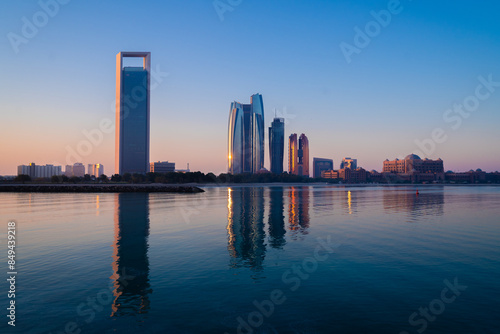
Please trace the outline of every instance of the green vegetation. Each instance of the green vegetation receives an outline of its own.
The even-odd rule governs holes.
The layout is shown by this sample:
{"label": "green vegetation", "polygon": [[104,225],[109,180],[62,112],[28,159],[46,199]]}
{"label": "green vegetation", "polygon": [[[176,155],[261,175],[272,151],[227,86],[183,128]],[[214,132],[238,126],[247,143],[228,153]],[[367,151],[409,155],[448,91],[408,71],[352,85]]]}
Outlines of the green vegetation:
{"label": "green vegetation", "polygon": [[136,173],[132,174],[128,173],[121,175],[116,174],[112,175],[110,179],[105,175],[101,175],[99,178],[91,177],[87,174],[83,177],[78,177],[74,176],[69,178],[65,175],[59,176],[53,176],[50,178],[40,178],[33,180],[27,175],[20,175],[15,178],[14,182],[41,184],[45,183],[62,184],[87,184],[110,183],[121,183],[144,184],[154,183],[173,184],[184,184],[189,183],[212,184],[241,183],[304,183],[321,182],[338,183],[340,180],[327,180],[319,178],[308,178],[287,173],[279,174],[266,173],[254,174],[239,174],[235,175],[223,173],[217,176],[212,173],[205,174],[201,172],[193,172],[187,173],[172,172],[168,173],[154,173],[140,174]]}
{"label": "green vegetation", "polygon": [[[38,178],[33,180],[27,175],[19,175],[13,180],[0,180],[1,183],[24,183],[41,184],[45,183],[62,184],[100,184],[104,183],[137,184],[149,184],[153,183],[172,184],[185,184],[189,183],[206,184],[224,184],[279,183],[310,183],[319,182],[332,184],[347,183],[341,179],[309,178],[286,173],[278,174],[267,173],[247,174],[239,174],[235,175],[222,173],[217,176],[212,173],[205,174],[201,172],[179,173],[181,172],[171,172],[169,173],[158,173],[134,174],[126,173],[123,175],[113,174],[110,179],[106,175],[102,175],[98,178],[92,177],[87,174],[83,177],[52,176],[51,178]],[[384,177],[368,178],[366,183],[405,184],[411,184],[411,181],[400,179],[394,175],[384,175]],[[476,183],[500,183],[500,173],[488,173],[485,181]],[[441,182],[439,183],[456,183],[448,181]],[[417,182],[420,183],[434,183],[432,182]],[[468,183],[466,182],[456,182],[458,183]]]}

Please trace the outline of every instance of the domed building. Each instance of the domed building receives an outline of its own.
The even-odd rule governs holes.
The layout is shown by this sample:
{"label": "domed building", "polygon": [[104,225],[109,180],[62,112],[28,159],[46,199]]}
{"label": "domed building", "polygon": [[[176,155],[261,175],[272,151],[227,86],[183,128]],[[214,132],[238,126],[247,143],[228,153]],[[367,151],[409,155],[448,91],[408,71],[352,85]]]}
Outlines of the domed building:
{"label": "domed building", "polygon": [[414,154],[409,154],[411,155],[407,155],[404,160],[422,160],[418,155]]}
{"label": "domed building", "polygon": [[427,158],[422,160],[417,154],[409,154],[402,160],[396,159],[392,161],[386,160],[383,163],[383,172],[401,175],[403,178],[413,182],[431,181],[437,181],[444,180],[444,168],[442,159],[432,160]]}

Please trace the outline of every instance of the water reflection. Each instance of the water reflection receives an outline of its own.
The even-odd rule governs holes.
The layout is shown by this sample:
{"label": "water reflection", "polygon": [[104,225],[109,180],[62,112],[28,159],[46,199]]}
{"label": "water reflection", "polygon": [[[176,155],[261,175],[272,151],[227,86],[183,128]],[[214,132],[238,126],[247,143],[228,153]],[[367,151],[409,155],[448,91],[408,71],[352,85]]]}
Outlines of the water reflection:
{"label": "water reflection", "polygon": [[285,236],[286,232],[284,224],[285,223],[284,208],[284,192],[282,187],[278,187],[274,188],[270,188],[269,195],[270,200],[269,209],[269,215],[268,226],[270,244],[272,248],[281,249],[286,243]]}
{"label": "water reflection", "polygon": [[236,268],[236,267],[247,266],[256,271],[261,271],[266,252],[264,222],[264,188],[244,187],[236,190],[228,189],[228,224],[227,228],[228,234],[228,248],[231,259],[231,267]]}
{"label": "water reflection", "polygon": [[113,293],[115,298],[112,305],[112,311],[111,316],[136,315],[135,314],[147,313],[150,304],[148,295],[151,293],[149,281],[148,241],[149,231],[149,194],[145,193],[124,193],[115,195],[115,239],[113,255],[113,284],[114,288]]}
{"label": "water reflection", "polygon": [[422,216],[443,216],[444,198],[444,194],[442,190],[438,191],[421,191],[417,196],[416,191],[410,190],[411,191],[403,190],[399,191],[389,190],[383,190],[383,202],[384,210],[389,213],[398,212],[403,212],[407,213],[410,221],[417,221]]}
{"label": "water reflection", "polygon": [[[286,244],[286,238],[287,228],[284,223],[288,220],[288,229],[292,240],[301,240],[308,232],[310,225],[310,215],[309,211],[310,199],[310,187],[292,187],[286,190],[282,187],[271,187],[266,194],[264,188],[250,187],[242,187],[240,188],[228,189],[228,222],[227,226],[228,238],[228,249],[230,256],[230,264],[231,268],[248,267],[255,271],[262,271],[267,249],[264,218],[265,214],[265,204],[264,195],[269,198],[268,225],[267,229],[269,246],[274,249],[283,249]],[[288,207],[288,217],[285,216],[285,207]]]}
{"label": "water reflection", "polygon": [[308,229],[310,224],[309,205],[310,196],[309,191],[309,187],[292,187],[288,193],[289,197],[288,209],[289,213],[289,228],[292,233],[292,237],[296,237],[298,233],[299,234],[308,234]]}

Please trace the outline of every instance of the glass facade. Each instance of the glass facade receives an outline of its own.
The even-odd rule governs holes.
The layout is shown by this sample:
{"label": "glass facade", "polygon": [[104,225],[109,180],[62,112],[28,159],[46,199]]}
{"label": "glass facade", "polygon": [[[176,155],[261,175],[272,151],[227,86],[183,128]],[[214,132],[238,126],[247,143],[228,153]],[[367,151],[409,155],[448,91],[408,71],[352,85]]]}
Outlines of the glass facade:
{"label": "glass facade", "polygon": [[305,134],[301,134],[297,141],[297,134],[292,134],[289,138],[289,173],[292,174],[309,177],[309,144],[307,136]]}
{"label": "glass facade", "polygon": [[313,158],[313,178],[317,178],[321,177],[321,173],[324,171],[329,171],[334,169],[333,160],[331,159],[317,158]]}
{"label": "glass facade", "polygon": [[[130,173],[145,173],[149,172],[149,142],[150,114],[149,110],[150,100],[150,92],[149,88],[150,76],[150,53],[134,52],[128,53],[126,52],[117,54],[117,97],[116,130],[116,145],[115,172],[119,174]],[[144,58],[144,67],[122,67],[122,61],[123,57],[140,57]]]}
{"label": "glass facade", "polygon": [[275,118],[272,123],[269,129],[269,143],[270,165],[270,170],[272,173],[279,174],[283,173],[284,147],[284,118]]}
{"label": "glass facade", "polygon": [[353,159],[349,157],[345,157],[347,158],[343,158],[341,163],[340,165],[340,169],[348,168],[353,170],[357,169],[357,159]]}
{"label": "glass facade", "polygon": [[307,136],[305,134],[301,134],[299,138],[299,148],[298,152],[299,160],[298,167],[299,165],[299,175],[309,177],[309,144]]}
{"label": "glass facade", "polygon": [[236,102],[231,103],[228,129],[228,172],[232,174],[247,173],[255,173],[264,167],[264,112],[262,96],[260,94],[252,95],[250,104],[243,104]]}

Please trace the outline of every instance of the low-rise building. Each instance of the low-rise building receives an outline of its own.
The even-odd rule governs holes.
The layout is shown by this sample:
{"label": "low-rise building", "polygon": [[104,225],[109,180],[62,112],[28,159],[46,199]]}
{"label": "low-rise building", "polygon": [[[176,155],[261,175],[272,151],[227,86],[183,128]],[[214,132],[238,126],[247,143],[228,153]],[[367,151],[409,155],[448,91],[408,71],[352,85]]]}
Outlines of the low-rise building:
{"label": "low-rise building", "polygon": [[44,165],[36,165],[35,163],[31,163],[28,165],[18,165],[18,175],[29,175],[32,179],[37,178],[49,178],[53,176],[57,176],[62,175],[62,166],[55,166],[50,164]]}
{"label": "low-rise building", "polygon": [[163,162],[157,161],[159,162],[151,162],[150,165],[150,172],[155,173],[162,173],[175,172],[175,163],[173,162],[169,162],[167,161]]}
{"label": "low-rise building", "polygon": [[471,170],[467,172],[460,173],[456,173],[449,171],[445,173],[445,180],[449,182],[458,183],[482,183],[486,182],[487,178],[487,173],[482,171],[481,169],[477,169],[476,171]]}
{"label": "low-rise building", "polygon": [[363,183],[367,181],[367,171],[362,168],[353,169],[347,168],[342,168],[344,169],[337,170],[323,171],[321,175],[323,178],[334,179],[341,179],[348,183]]}

